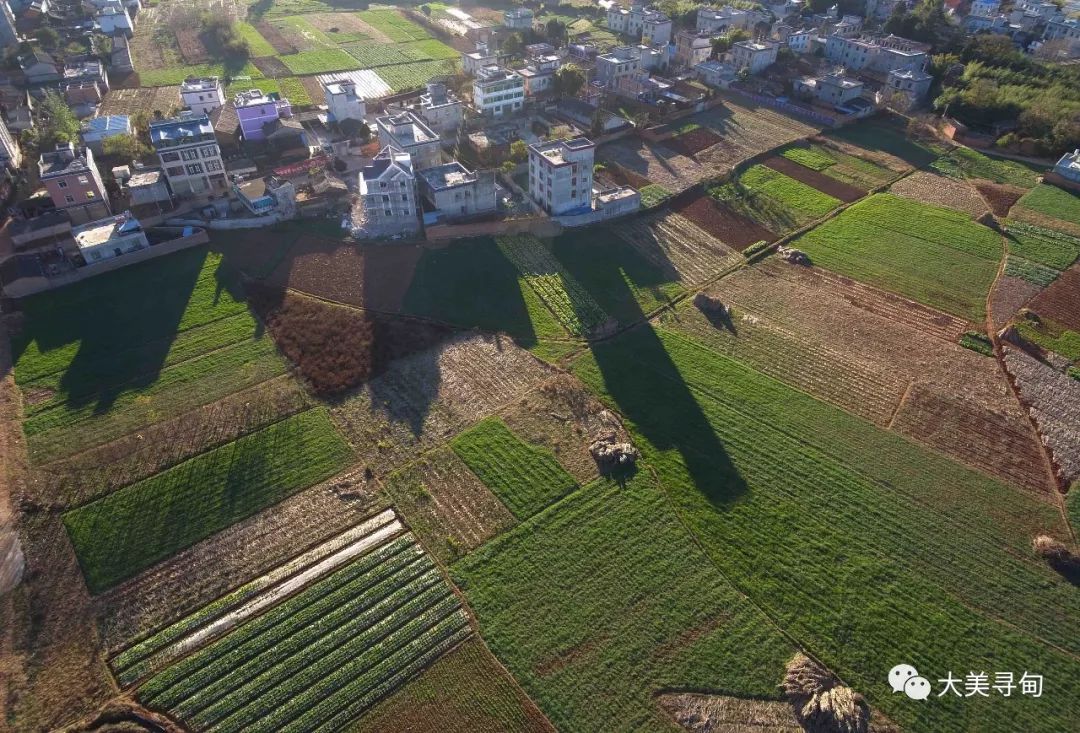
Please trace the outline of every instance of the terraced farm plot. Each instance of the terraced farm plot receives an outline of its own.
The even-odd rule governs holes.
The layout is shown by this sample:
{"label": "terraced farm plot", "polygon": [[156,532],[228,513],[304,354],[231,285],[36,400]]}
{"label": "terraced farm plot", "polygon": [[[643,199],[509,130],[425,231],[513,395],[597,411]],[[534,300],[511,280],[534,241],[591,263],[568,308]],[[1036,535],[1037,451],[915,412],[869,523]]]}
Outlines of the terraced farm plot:
{"label": "terraced farm plot", "polygon": [[432,61],[419,61],[400,65],[379,67],[376,72],[381,79],[395,92],[417,89],[421,88],[435,77],[446,76],[451,76],[457,72],[456,62],[451,60],[434,60]]}
{"label": "terraced farm plot", "polygon": [[263,78],[264,74],[251,62],[247,62],[239,69],[229,67],[224,63],[212,63],[173,65],[155,69],[142,69],[135,60],[140,86],[145,87],[178,86],[188,77],[205,77],[209,76],[228,77],[247,76],[253,78]]}
{"label": "terraced farm plot", "polygon": [[1051,488],[1037,440],[995,364],[956,345],[968,325],[962,320],[853,281],[770,260],[721,279],[707,290],[732,310],[726,323],[687,303],[661,320],[664,326],[693,336],[713,349],[858,416],[894,430],[1037,496],[1048,497]]}
{"label": "terraced farm plot", "polygon": [[1015,324],[1018,331],[1025,341],[1062,356],[1080,366],[1080,332],[1069,329],[1049,319],[1040,318],[1037,324],[1024,317]]}
{"label": "terraced farm plot", "polygon": [[392,42],[399,43],[424,40],[430,38],[430,34],[420,26],[405,17],[398,11],[394,9],[374,9],[362,11],[356,14],[361,20],[389,38]]}
{"label": "terraced farm plot", "polygon": [[[886,157],[879,152],[866,151],[850,144],[842,145],[823,137],[815,137],[813,142],[808,145],[797,145],[785,148],[779,153],[784,157],[836,180],[866,190],[885,184],[897,177],[898,171],[884,164]],[[896,168],[900,170],[906,169],[907,165],[897,159],[892,159],[897,163]]]}
{"label": "terraced farm plot", "polygon": [[[938,698],[933,706],[912,707],[894,696],[881,675],[881,656],[918,655],[929,668],[945,667],[959,654],[978,667],[1055,668],[1061,699],[1076,699],[1075,616],[1075,587],[1042,564],[1028,548],[1035,527],[1065,529],[1053,506],[1025,497],[998,483],[760,375],[692,341],[662,330],[637,329],[596,346],[575,365],[574,372],[624,416],[677,512],[719,569],[793,637],[901,726],[929,731],[958,724],[985,730],[1056,729],[1077,715],[1077,703],[1052,708],[1031,700],[987,700],[977,708],[957,699]],[[524,618],[510,624],[485,619],[513,577],[512,573],[498,573],[499,589],[472,586],[484,571],[476,570],[466,576],[466,591],[497,654],[505,657],[543,708],[544,699],[517,658],[535,642],[513,635]],[[462,569],[492,565],[491,555],[520,530],[514,530],[461,562]],[[751,652],[738,633],[727,632],[723,648]],[[933,638],[921,637],[917,630],[935,623]],[[562,650],[582,638],[563,633]],[[588,597],[576,583],[567,583],[578,597]],[[532,580],[537,575],[518,567],[519,576]],[[536,567],[553,567],[546,557]],[[730,681],[724,689],[743,691]],[[563,522],[565,509],[551,519]]]}
{"label": "terraced farm plot", "polygon": [[259,32],[255,27],[248,23],[244,22],[236,22],[234,27],[238,34],[248,45],[252,57],[274,56],[277,52],[273,46]]}
{"label": "terraced farm plot", "polygon": [[721,679],[726,690],[757,697],[772,698],[783,662],[792,650],[787,640],[714,569],[685,532],[662,493],[641,473],[624,487],[597,481],[499,537],[457,562],[450,572],[465,592],[488,644],[560,730],[608,730],[615,719],[620,730],[666,730],[670,725],[651,695],[658,686],[709,687]]}
{"label": "terraced farm plot", "polygon": [[997,184],[1004,184],[1029,189],[1036,185],[1038,175],[1043,171],[1038,168],[1022,162],[992,157],[966,147],[957,147],[948,154],[931,163],[931,168],[943,174],[958,178],[987,180]]}
{"label": "terraced farm plot", "polygon": [[843,202],[852,202],[866,195],[866,189],[848,184],[804,166],[781,155],[768,157],[764,162],[764,166]]}
{"label": "terraced farm plot", "polygon": [[580,232],[565,234],[555,239],[552,245],[552,252],[571,277],[599,304],[600,308],[624,326],[639,322],[646,315],[669,303],[686,290],[670,274],[672,267],[659,267],[626,242],[616,236],[616,230],[592,230],[586,234]]}
{"label": "terraced farm plot", "polygon": [[388,476],[383,484],[399,510],[406,516],[412,529],[420,536],[437,559],[448,562],[480,545],[488,539],[514,524],[516,520],[506,507],[462,461],[451,449],[443,447],[425,455]]}
{"label": "terraced farm plot", "polygon": [[1075,228],[1080,228],[1080,195],[1055,186],[1043,183],[1036,186],[1017,203],[1018,207],[1065,223],[1063,230],[1075,233]]}
{"label": "terraced farm plot", "polygon": [[965,213],[975,219],[988,211],[988,206],[976,189],[965,181],[947,176],[928,170],[920,170],[902,178],[891,186],[888,191],[895,195],[930,205],[943,206]]}
{"label": "terraced farm plot", "polygon": [[295,492],[338,472],[351,462],[352,455],[347,445],[341,440],[324,410],[314,409],[292,417],[203,454],[65,514],[64,519],[90,591],[97,592],[131,577],[149,566]]}
{"label": "terraced farm plot", "polygon": [[1080,299],[1076,295],[1080,290],[1080,266],[1075,265],[1063,273],[1052,285],[1039,294],[1030,302],[1029,307],[1042,317],[1050,319],[1061,324],[1065,327],[1080,332]]}
{"label": "terraced farm plot", "polygon": [[1080,257],[1080,238],[1045,228],[1023,223],[1009,221],[1006,226],[1008,249],[1010,253],[1057,270],[1065,270]]}
{"label": "terraced farm plot", "polygon": [[[236,276],[222,266],[222,259],[200,247],[110,273],[45,296],[32,297],[22,302],[27,324],[13,344],[16,378],[27,400],[24,427],[32,459],[38,463],[49,462],[110,441],[282,374],[286,367],[267,338],[256,337],[257,327],[240,296]],[[155,302],[155,309],[148,315],[144,303]],[[98,313],[100,319],[85,319],[86,312]]]}
{"label": "terraced farm plot", "polygon": [[775,232],[786,232],[796,229],[824,216],[842,204],[840,200],[763,165],[754,165],[737,176],[734,182],[717,186],[709,189],[709,194],[737,213],[755,221]]}
{"label": "terraced farm plot", "polygon": [[814,264],[900,294],[925,304],[976,322],[984,320],[986,295],[995,277],[1003,246],[1000,235],[970,220],[967,216],[941,207],[931,206],[885,194],[878,194],[853,205],[838,216],[797,239],[794,246],[807,252]]}
{"label": "terraced farm plot", "polygon": [[[321,49],[332,49],[337,47],[337,43],[321,30],[312,25],[305,16],[288,16],[271,21],[271,23],[285,39],[301,53],[315,51]],[[253,54],[258,56],[264,54]]]}
{"label": "terraced farm plot", "polygon": [[512,432],[501,419],[494,417],[485,420],[454,438],[450,444],[453,450],[472,471],[510,510],[518,520],[525,520],[578,487],[576,480],[563,469],[550,451],[527,443]]}
{"label": "terraced farm plot", "polygon": [[302,52],[295,54],[281,57],[282,62],[290,72],[299,75],[320,74],[357,69],[359,64],[351,55],[338,48],[328,48]]}
{"label": "terraced farm plot", "polygon": [[554,729],[533,702],[522,693],[505,669],[501,667],[481,641],[473,638],[447,654],[389,698],[372,709],[347,730],[351,733],[387,733],[411,730],[438,730],[442,733],[551,733]]}
{"label": "terraced farm plot", "polygon": [[934,162],[946,151],[940,144],[917,140],[908,135],[901,121],[890,120],[881,121],[871,120],[841,128],[828,133],[828,139],[844,144],[853,145],[868,151],[880,152],[900,161],[909,168],[921,168]]}
{"label": "terraced farm plot", "polygon": [[244,617],[228,633],[210,641],[142,683],[136,692],[138,699],[151,707],[165,709],[191,727],[221,731],[307,731],[342,728],[472,634],[465,613],[438,569],[410,535],[382,538],[362,555],[283,599],[261,596],[271,607],[260,614]]}
{"label": "terraced farm plot", "polygon": [[1059,275],[1059,271],[1010,254],[1005,261],[1004,275],[1021,278],[1041,288],[1049,287]]}
{"label": "terraced farm plot", "polygon": [[741,251],[759,241],[771,242],[778,238],[776,234],[752,219],[740,214],[708,195],[701,194],[690,198],[684,197],[673,205],[673,210],[714,238],[722,242],[733,250]]}
{"label": "terraced farm plot", "polygon": [[567,331],[576,336],[586,336],[609,327],[611,317],[593,297],[589,291],[568,272],[550,249],[541,241],[530,235],[510,235],[497,238],[498,249],[518,270],[526,283],[530,286]]}

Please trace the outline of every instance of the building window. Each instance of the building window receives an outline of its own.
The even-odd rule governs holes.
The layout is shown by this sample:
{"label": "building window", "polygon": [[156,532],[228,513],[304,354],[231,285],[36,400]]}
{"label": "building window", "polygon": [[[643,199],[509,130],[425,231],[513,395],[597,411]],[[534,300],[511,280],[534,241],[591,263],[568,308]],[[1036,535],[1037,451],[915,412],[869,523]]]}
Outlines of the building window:
{"label": "building window", "polygon": [[182,166],[169,167],[166,172],[169,177],[175,177],[184,175],[184,170]]}
{"label": "building window", "polygon": [[68,204],[74,203],[74,197],[70,195],[66,195],[65,198],[66,203],[70,203]]}
{"label": "building window", "polygon": [[198,152],[195,150],[185,150],[181,152],[182,160],[186,161],[198,160]]}
{"label": "building window", "polygon": [[202,157],[205,158],[213,157],[217,155],[217,150],[216,146],[208,146],[200,149]]}
{"label": "building window", "polygon": [[190,175],[194,175],[201,174],[203,170],[201,165],[197,163],[188,165],[186,169],[189,176]]}
{"label": "building window", "polygon": [[67,188],[68,185],[66,181],[62,180],[58,181],[58,188],[63,189]]}
{"label": "building window", "polygon": [[386,211],[385,209],[385,216],[390,217],[392,214],[391,210],[387,209]]}
{"label": "building window", "polygon": [[222,169],[222,166],[220,162],[215,160],[211,160],[206,163],[206,169],[209,171],[217,171]]}
{"label": "building window", "polygon": [[179,160],[179,154],[172,152],[167,153],[161,153],[161,160],[166,163],[169,162],[175,162]]}

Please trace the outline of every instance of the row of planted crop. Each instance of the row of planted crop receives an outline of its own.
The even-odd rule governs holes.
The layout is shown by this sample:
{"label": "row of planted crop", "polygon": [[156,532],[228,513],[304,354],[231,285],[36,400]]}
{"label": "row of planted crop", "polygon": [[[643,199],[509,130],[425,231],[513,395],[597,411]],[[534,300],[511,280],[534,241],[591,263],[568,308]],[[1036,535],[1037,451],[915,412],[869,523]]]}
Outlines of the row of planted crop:
{"label": "row of planted crop", "polygon": [[[314,650],[304,650],[304,657],[297,666],[291,660],[285,665],[289,673],[276,684],[251,697],[246,690],[239,691],[229,707],[232,711],[221,717],[199,716],[193,722],[224,733],[245,731],[275,733],[282,731],[287,724],[325,704],[340,689],[357,680],[363,680],[373,685],[394,674],[397,660],[403,655],[409,657],[439,642],[460,628],[465,622],[458,599],[443,585],[431,588],[375,624],[352,636],[329,652],[320,645]],[[355,630],[347,627],[341,634],[345,635]],[[324,708],[323,714],[337,711]]]}
{"label": "row of planted crop", "polygon": [[[187,616],[133,645],[114,657],[111,663],[121,685],[126,686],[132,684],[157,668],[150,659],[197,629],[204,626],[302,569],[327,557],[345,545],[361,540],[394,519],[393,512],[383,512],[268,573],[245,584]],[[405,537],[395,542],[385,543],[372,549],[357,568],[373,566],[412,545]],[[325,585],[327,592],[334,586]]]}
{"label": "row of planted crop", "polygon": [[351,598],[377,588],[403,571],[414,566],[417,573],[430,570],[430,564],[412,538],[400,538],[365,556],[323,579],[303,591],[151,678],[139,690],[140,699],[172,708],[191,694],[253,658],[306,625],[316,623],[326,614],[343,605]]}

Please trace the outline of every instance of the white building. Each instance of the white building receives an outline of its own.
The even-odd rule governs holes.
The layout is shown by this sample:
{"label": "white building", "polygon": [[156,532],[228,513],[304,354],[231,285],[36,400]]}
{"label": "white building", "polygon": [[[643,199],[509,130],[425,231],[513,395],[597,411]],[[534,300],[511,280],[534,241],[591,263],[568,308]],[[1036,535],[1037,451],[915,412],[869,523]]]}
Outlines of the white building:
{"label": "white building", "polygon": [[346,120],[350,119],[362,122],[366,115],[365,99],[356,93],[356,86],[354,82],[349,80],[335,80],[323,83],[324,93],[328,109],[328,121],[340,123]]}
{"label": "white building", "polygon": [[656,9],[646,8],[640,0],[634,0],[629,9],[614,3],[607,11],[607,27],[616,32],[636,37],[640,37],[644,43],[664,45],[670,42],[672,30],[672,22],[670,18]]}
{"label": "white building", "polygon": [[439,214],[441,220],[452,221],[495,212],[497,208],[497,201],[494,171],[470,171],[458,161],[448,163],[419,172],[422,195]]}
{"label": "white building", "polygon": [[529,145],[529,192],[534,201],[548,213],[554,215],[582,213],[589,211],[591,207],[592,179],[595,145],[588,139],[582,137],[569,140],[557,140]]}
{"label": "white building", "polygon": [[712,38],[709,33],[689,30],[683,30],[676,33],[674,60],[677,66],[691,68],[708,60],[712,53]]}
{"label": "white building", "polygon": [[860,39],[848,39],[833,35],[826,38],[825,57],[834,63],[842,65],[849,70],[856,71],[866,69],[872,71],[888,72],[895,69],[923,69],[928,59],[927,53],[916,44],[894,36],[888,37],[880,41]]}
{"label": "white building", "polygon": [[224,166],[213,128],[207,115],[189,114],[174,118],[150,122],[150,139],[165,172],[169,187],[175,196],[199,195],[223,191],[227,186]]}
{"label": "white building", "polygon": [[696,64],[694,71],[696,77],[706,85],[713,88],[728,89],[737,78],[735,69],[731,65],[714,60]]}
{"label": "white building", "polygon": [[722,35],[734,30],[749,30],[761,19],[757,13],[747,10],[739,9],[729,6],[721,7],[702,7],[698,9],[696,24],[697,30],[715,35]]}
{"label": "white building", "polygon": [[516,7],[503,12],[503,24],[506,28],[513,29],[528,29],[532,27],[534,18],[534,14],[531,9],[523,7]]}
{"label": "white building", "polygon": [[11,49],[18,47],[18,33],[16,27],[16,20],[12,10],[7,0],[0,0],[0,48]]}
{"label": "white building", "polygon": [[810,52],[811,38],[813,34],[810,30],[806,29],[794,30],[789,34],[786,40],[787,45],[794,53],[801,54],[805,54]]}
{"label": "white building", "polygon": [[534,57],[522,68],[515,71],[524,81],[526,97],[532,97],[550,90],[554,84],[555,72],[561,67],[561,57],[554,55]]}
{"label": "white building", "polygon": [[0,118],[0,168],[6,168],[10,170],[16,170],[22,166],[22,153],[17,141],[11,134],[3,120]]}
{"label": "white building", "polygon": [[109,217],[72,228],[71,233],[80,254],[88,265],[147,248],[149,243],[139,221],[128,212]]}
{"label": "white building", "polygon": [[95,12],[94,17],[100,27],[102,33],[106,35],[123,35],[128,38],[132,38],[134,25],[128,11],[123,5],[114,2],[106,5]]}
{"label": "white building", "polygon": [[383,237],[415,234],[420,228],[415,174],[409,154],[387,146],[359,173],[359,211],[354,213],[354,225],[362,236]]}
{"label": "white building", "polygon": [[475,51],[462,53],[462,65],[464,73],[471,76],[476,76],[481,69],[497,64],[497,54],[491,51],[486,43],[477,43]]}
{"label": "white building", "polygon": [[816,78],[803,78],[794,82],[795,93],[806,98],[811,98],[823,105],[836,107],[860,96],[865,88],[863,82],[849,78],[840,73],[836,73]]}
{"label": "white building", "polygon": [[657,49],[642,44],[637,46],[627,46],[614,48],[610,52],[598,55],[595,60],[595,75],[594,80],[610,88],[614,87],[621,78],[632,76],[638,72],[656,67],[663,61],[663,54]]}
{"label": "white building", "polygon": [[490,116],[499,117],[520,111],[524,105],[525,93],[525,83],[523,78],[512,71],[496,66],[488,66],[479,70],[473,82],[473,106],[478,112]]}
{"label": "white building", "polygon": [[414,113],[408,111],[395,114],[381,116],[376,118],[379,143],[384,149],[389,147],[410,155],[412,165],[415,170],[421,170],[439,165],[441,156],[441,138],[432,130]]}
{"label": "white building", "polygon": [[893,99],[898,94],[902,94],[907,101],[909,105],[918,105],[924,101],[933,81],[932,75],[920,69],[905,69],[891,70],[887,77],[886,85],[883,91],[886,99]]}
{"label": "white building", "polygon": [[731,62],[737,70],[748,69],[751,75],[757,74],[776,62],[778,45],[770,42],[741,41],[732,45],[730,55]]}
{"label": "white building", "polygon": [[1053,168],[1053,172],[1065,179],[1076,184],[1080,184],[1080,148],[1073,152],[1064,154],[1058,161]]}
{"label": "white building", "polygon": [[427,84],[426,93],[421,95],[418,109],[420,114],[431,128],[441,136],[453,135],[461,125],[464,117],[464,104],[442,83],[433,82]]}
{"label": "white building", "polygon": [[180,85],[180,95],[183,107],[189,109],[196,114],[209,114],[224,105],[225,97],[223,85],[218,77],[209,77],[201,78],[189,77]]}

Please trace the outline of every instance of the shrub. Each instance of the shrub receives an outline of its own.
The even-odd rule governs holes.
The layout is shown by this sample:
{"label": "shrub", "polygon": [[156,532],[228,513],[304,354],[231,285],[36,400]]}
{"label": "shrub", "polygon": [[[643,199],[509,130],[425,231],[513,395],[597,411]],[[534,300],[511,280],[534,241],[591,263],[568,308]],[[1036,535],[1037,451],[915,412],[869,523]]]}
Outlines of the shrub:
{"label": "shrub", "polygon": [[751,259],[763,252],[768,248],[768,243],[764,240],[760,240],[745,248],[742,253],[746,259],[750,260]]}
{"label": "shrub", "polygon": [[1045,560],[1053,567],[1060,569],[1067,568],[1080,568],[1080,556],[1072,550],[1064,543],[1047,535],[1039,535],[1034,538],[1032,544],[1034,552]]}
{"label": "shrub", "polygon": [[991,341],[988,336],[983,333],[975,331],[967,331],[961,337],[959,343],[963,347],[987,356],[993,356],[993,346]]}

